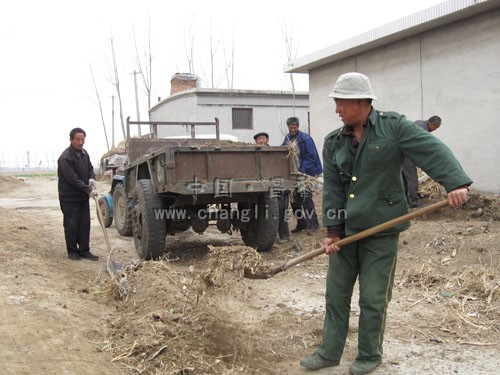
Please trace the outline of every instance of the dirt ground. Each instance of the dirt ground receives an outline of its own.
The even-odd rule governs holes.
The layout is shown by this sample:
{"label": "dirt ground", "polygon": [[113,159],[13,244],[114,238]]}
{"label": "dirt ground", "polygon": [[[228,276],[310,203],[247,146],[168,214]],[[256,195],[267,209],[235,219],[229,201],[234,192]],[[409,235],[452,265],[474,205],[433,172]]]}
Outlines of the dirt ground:
{"label": "dirt ground", "polygon": [[[58,205],[56,180],[39,178],[21,181],[10,176],[0,176],[0,374],[306,374],[311,372],[300,367],[299,358],[313,352],[321,340],[327,258],[323,255],[286,270],[267,280],[254,280],[243,277],[236,263],[218,264],[217,254],[246,254],[238,232],[230,236],[211,228],[202,236],[189,231],[167,238],[168,253],[162,261],[140,263],[135,252],[132,238],[119,236],[113,225],[107,229],[112,249],[110,257],[92,201],[91,249],[100,257],[98,262],[69,260],[66,256],[61,213]],[[393,297],[388,314],[383,363],[373,374],[496,374],[500,365],[500,204],[498,197],[474,193],[466,208],[455,210],[448,208],[413,221],[412,227],[401,235],[399,257]],[[271,252],[261,254],[262,260],[277,265],[317,247],[323,235],[308,236],[301,232],[288,244],[275,246]],[[358,307],[356,294],[352,302],[350,330],[344,355],[339,366],[321,370],[316,374],[347,374],[349,365],[356,355]],[[112,258],[122,273],[114,279],[106,272]],[[99,191],[109,190],[109,182],[99,181]]]}

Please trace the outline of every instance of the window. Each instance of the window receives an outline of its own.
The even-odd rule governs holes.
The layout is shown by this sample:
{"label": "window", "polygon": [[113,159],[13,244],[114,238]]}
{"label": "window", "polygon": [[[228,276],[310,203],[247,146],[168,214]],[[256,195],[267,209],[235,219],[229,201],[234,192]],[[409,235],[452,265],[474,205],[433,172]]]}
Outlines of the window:
{"label": "window", "polygon": [[232,129],[248,129],[253,130],[253,109],[249,108],[232,108]]}

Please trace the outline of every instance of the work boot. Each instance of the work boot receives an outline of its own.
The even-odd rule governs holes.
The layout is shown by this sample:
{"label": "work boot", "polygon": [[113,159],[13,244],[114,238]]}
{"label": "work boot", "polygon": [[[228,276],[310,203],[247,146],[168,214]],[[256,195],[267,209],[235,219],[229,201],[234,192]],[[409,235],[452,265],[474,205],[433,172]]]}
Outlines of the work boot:
{"label": "work boot", "polygon": [[338,360],[330,360],[323,357],[318,353],[316,352],[311,355],[305,357],[300,360],[300,365],[310,370],[316,370],[321,369],[327,367],[335,366],[339,365],[340,361]]}
{"label": "work boot", "polygon": [[278,240],[278,244],[284,244],[288,242],[289,242],[289,238],[287,237],[283,237],[285,238],[281,238]]}
{"label": "work boot", "polygon": [[319,228],[312,228],[307,231],[307,235],[312,235],[317,231],[318,231]]}
{"label": "work boot", "polygon": [[308,228],[304,227],[298,226],[290,231],[292,232],[290,233],[296,233],[304,230]]}
{"label": "work boot", "polygon": [[367,374],[373,371],[381,364],[382,360],[380,358],[376,360],[362,360],[356,359],[351,365],[349,369],[351,375],[360,375]]}
{"label": "work boot", "polygon": [[70,251],[72,252],[68,252],[68,258],[72,260],[76,260],[75,261],[80,259],[80,257],[78,253],[76,252]]}
{"label": "work boot", "polygon": [[99,257],[93,254],[89,251],[84,251],[86,252],[81,252],[79,255],[80,258],[96,261],[100,258]]}

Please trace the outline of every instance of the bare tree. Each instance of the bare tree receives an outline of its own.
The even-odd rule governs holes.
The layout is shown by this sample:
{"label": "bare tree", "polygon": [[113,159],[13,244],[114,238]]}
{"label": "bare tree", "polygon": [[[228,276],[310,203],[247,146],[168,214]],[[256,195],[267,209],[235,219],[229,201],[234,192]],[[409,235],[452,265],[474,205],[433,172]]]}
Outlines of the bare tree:
{"label": "bare tree", "polygon": [[95,91],[96,97],[97,99],[100,112],[101,118],[102,123],[108,151],[110,150],[107,132],[106,129],[105,123],[102,106],[99,93],[97,87],[94,76],[93,72],[92,67],[93,66],[89,65],[91,75]]}
{"label": "bare tree", "polygon": [[215,68],[215,59],[220,42],[220,39],[218,39],[214,46],[212,23],[212,19],[210,19],[210,31],[209,35],[210,55],[210,76],[211,88],[216,88],[216,84],[214,80]]}
{"label": "bare tree", "polygon": [[109,79],[111,83],[116,89],[119,106],[119,112],[121,125],[122,129],[123,137],[126,138],[127,134],[126,134],[124,121],[122,101],[121,93],[120,88],[120,83],[117,64],[113,38],[111,36],[110,41],[112,54],[113,70],[113,76]]}
{"label": "bare tree", "polygon": [[[293,60],[297,57],[298,51],[298,46],[294,46],[293,35],[293,30],[289,31],[287,26],[285,24],[282,28],[282,33],[284,38],[285,46],[285,51],[288,64],[291,64]],[[289,73],[289,82],[291,89],[294,94],[294,108],[295,106],[295,86],[293,73]]]}
{"label": "bare tree", "polygon": [[142,79],[143,87],[148,100],[148,111],[151,106],[152,80],[152,64],[153,58],[152,54],[151,37],[151,22],[149,18],[148,23],[148,29],[146,45],[143,52],[143,59],[141,60],[137,44],[136,38],[135,29],[133,30],[134,38],[134,42],[136,57],[136,62],[139,68],[139,73]]}
{"label": "bare tree", "polygon": [[186,57],[188,62],[189,72],[191,74],[195,74],[194,63],[194,29],[193,24],[194,26],[194,19],[193,22],[189,27],[187,31],[188,33],[186,36],[186,30],[184,35],[185,49]]}
{"label": "bare tree", "polygon": [[234,85],[234,65],[235,57],[234,30],[234,26],[233,24],[232,34],[231,55],[229,61],[228,60],[225,46],[225,42],[223,45],[224,49],[224,75],[226,79],[228,89],[233,89]]}

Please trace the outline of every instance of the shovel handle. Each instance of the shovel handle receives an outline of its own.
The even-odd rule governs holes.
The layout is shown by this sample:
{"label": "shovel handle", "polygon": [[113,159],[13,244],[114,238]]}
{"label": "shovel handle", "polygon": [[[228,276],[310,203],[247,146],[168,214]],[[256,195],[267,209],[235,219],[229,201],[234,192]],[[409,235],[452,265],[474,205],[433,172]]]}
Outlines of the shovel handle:
{"label": "shovel handle", "polygon": [[[406,214],[370,228],[335,242],[334,244],[340,247],[347,245],[365,238],[416,218],[436,211],[449,205],[447,200],[443,200],[441,201],[419,209],[410,212]],[[319,248],[295,258],[294,258],[271,270],[270,275],[276,274],[302,262],[308,260],[325,253],[325,248],[323,246]]]}
{"label": "shovel handle", "polygon": [[111,247],[108,235],[106,229],[104,225],[104,221],[102,213],[97,196],[94,196],[95,203],[96,205],[96,209],[98,217],[98,220],[102,229],[108,251],[109,252],[111,252]]}

